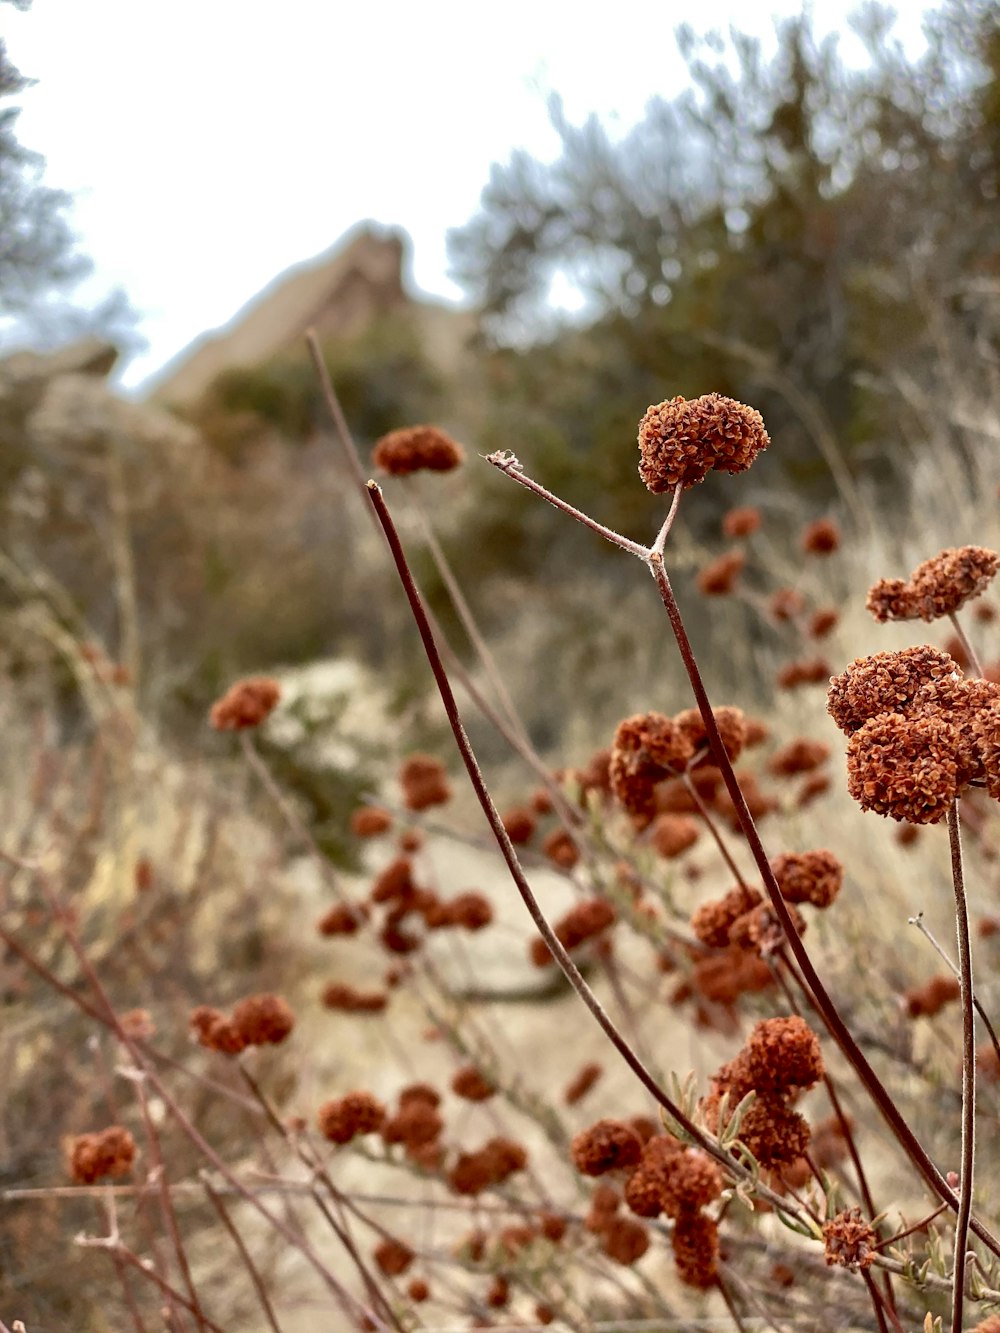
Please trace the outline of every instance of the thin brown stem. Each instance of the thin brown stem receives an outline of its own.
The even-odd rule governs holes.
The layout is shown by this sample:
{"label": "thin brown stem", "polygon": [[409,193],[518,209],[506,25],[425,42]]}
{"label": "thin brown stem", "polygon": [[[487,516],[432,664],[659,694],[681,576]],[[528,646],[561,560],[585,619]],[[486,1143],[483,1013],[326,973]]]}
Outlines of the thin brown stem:
{"label": "thin brown stem", "polygon": [[221,1197],[203,1172],[202,1184],[206,1194],[222,1224],[230,1236],[239,1253],[244,1266],[249,1276],[269,1326],[273,1333],[282,1333],[263,1281],[238,1229],[233,1223]]}
{"label": "thin brown stem", "polygon": [[956,1219],[954,1249],[954,1275],[952,1333],[962,1333],[969,1230],[973,1197],[975,1154],[975,1094],[976,1078],[975,1023],[970,928],[964,880],[959,802],[956,798],[948,815],[948,824],[952,874],[956,911],[956,929],[960,976],[963,1023],[962,1110],[962,1132],[959,1206]]}
{"label": "thin brown stem", "polygon": [[[908,919],[908,923],[915,926],[925,937],[945,963],[956,978],[960,980],[960,972],[959,968],[923,921],[922,912]],[[1000,1039],[984,1007],[973,989],[973,1005],[986,1029],[1000,1065]]]}
{"label": "thin brown stem", "polygon": [[964,628],[959,621],[956,612],[949,612],[948,617],[972,668],[978,678],[983,678],[983,667],[980,659]]}

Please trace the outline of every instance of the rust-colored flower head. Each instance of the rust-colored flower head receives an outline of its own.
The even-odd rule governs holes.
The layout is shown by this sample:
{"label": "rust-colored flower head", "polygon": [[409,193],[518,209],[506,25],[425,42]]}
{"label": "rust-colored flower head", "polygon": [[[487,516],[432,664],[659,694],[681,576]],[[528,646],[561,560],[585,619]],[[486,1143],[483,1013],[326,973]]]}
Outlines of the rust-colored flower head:
{"label": "rust-colored flower head", "polygon": [[947,814],[959,791],[956,755],[959,744],[959,735],[952,725],[935,716],[908,717],[898,713],[882,713],[866,722],[849,740],[847,755],[848,791],[862,808],[902,821],[918,824],[937,823]]}
{"label": "rust-colored flower head", "polygon": [[676,1220],[671,1240],[678,1275],[684,1284],[700,1290],[710,1289],[716,1284],[719,1249],[718,1226],[713,1218],[698,1209],[692,1208],[681,1213]]}
{"label": "rust-colored flower head", "polygon": [[423,470],[446,472],[458,467],[464,460],[464,451],[459,444],[434,425],[418,425],[395,430],[378,439],[373,449],[372,460],[376,467],[391,475],[402,476]]}
{"label": "rust-colored flower head", "polygon": [[242,730],[256,727],[263,723],[279,702],[281,690],[277,681],[268,677],[249,677],[236,682],[212,707],[210,713],[210,724],[217,730]]}
{"label": "rust-colored flower head", "polygon": [[947,548],[917,567],[908,580],[882,580],[869,591],[868,608],[878,621],[919,618],[928,622],[954,613],[967,601],[982,594],[996,575],[1000,562],[1000,554],[989,549],[972,545],[955,548]]}
{"label": "rust-colored flower head", "polygon": [[524,845],[530,842],[537,825],[537,817],[528,807],[516,807],[507,811],[501,818],[505,829],[512,842],[516,845]]}
{"label": "rust-colored flower head", "polygon": [[473,1065],[463,1067],[457,1071],[452,1080],[451,1087],[453,1092],[462,1099],[472,1102],[479,1102],[487,1100],[495,1094],[496,1086],[482,1074],[480,1070]]}
{"label": "rust-colored flower head", "polygon": [[617,917],[615,908],[605,900],[600,898],[591,898],[578,903],[568,910],[554,925],[554,931],[561,944],[569,951],[587,941],[599,935],[615,923]]}
{"label": "rust-colored flower head", "polygon": [[922,986],[910,988],[903,993],[903,1007],[908,1017],[915,1018],[924,1016],[932,1017],[939,1013],[945,1005],[960,998],[961,988],[958,979],[950,974],[940,974],[931,978]]}
{"label": "rust-colored flower head", "polygon": [[818,1038],[802,1017],[793,1015],[764,1020],[755,1025],[745,1045],[745,1066],[751,1086],[759,1093],[778,1093],[784,1095],[813,1086],[824,1074],[824,1065]]}
{"label": "rust-colored flower head", "polygon": [[798,853],[782,853],[770,863],[783,897],[787,902],[797,904],[809,903],[818,908],[828,908],[840,891],[843,880],[844,868],[838,857],[831,851],[823,849]]}
{"label": "rust-colored flower head", "polygon": [[407,1287],[407,1294],[410,1300],[416,1303],[420,1303],[424,1302],[430,1298],[431,1290],[429,1285],[425,1279],[419,1278],[414,1278],[409,1283]]}
{"label": "rust-colored flower head", "polygon": [[796,658],[786,663],[780,668],[775,677],[776,683],[781,689],[795,689],[805,685],[827,684],[831,675],[831,667],[826,658],[820,656]]}
{"label": "rust-colored flower head", "polygon": [[974,714],[970,726],[977,756],[979,760],[988,793],[994,799],[1000,799],[1000,703],[991,703]]}
{"label": "rust-colored flower head", "polygon": [[248,1042],[243,1034],[228,1017],[218,1010],[208,1006],[197,1006],[191,1013],[189,1020],[190,1026],[200,1045],[222,1054],[235,1055],[246,1049]]}
{"label": "rust-colored flower head", "polygon": [[737,579],[745,566],[745,556],[742,550],[736,549],[722,554],[711,561],[701,569],[696,580],[698,591],[705,596],[725,596],[731,594],[736,584]]}
{"label": "rust-colored flower head", "polygon": [[352,832],[359,838],[367,839],[382,835],[392,827],[393,820],[390,812],[378,806],[363,806],[352,813],[350,823]]}
{"label": "rust-colored flower head", "polygon": [[580,853],[576,843],[566,830],[559,828],[551,831],[543,841],[542,847],[543,854],[556,865],[565,870],[571,870],[578,862],[580,858]]}
{"label": "rust-colored flower head", "polygon": [[386,1238],[381,1241],[374,1251],[373,1258],[380,1271],[387,1276],[399,1276],[409,1268],[415,1257],[414,1252],[400,1240],[393,1238]]}
{"label": "rust-colored flower head", "polygon": [[601,1234],[617,1214],[621,1203],[621,1195],[615,1186],[605,1181],[596,1186],[591,1195],[589,1208],[583,1223],[586,1229],[594,1234]]}
{"label": "rust-colored flower head", "polygon": [[[783,945],[785,941],[784,929],[770,902],[765,900],[738,918],[730,928],[729,942],[743,949],[750,950],[765,958]],[[806,922],[795,906],[789,903],[788,910],[797,932],[800,936],[806,932]]]}
{"label": "rust-colored flower head", "polygon": [[759,411],[714,392],[692,400],[677,397],[649,407],[639,424],[640,475],[647,488],[655,494],[672,490],[678,483],[687,488],[701,481],[712,469],[735,473],[745,471],[770,441]]}
{"label": "rust-colored flower head", "polygon": [[800,1114],[789,1107],[780,1095],[761,1093],[744,1113],[740,1128],[740,1138],[763,1168],[778,1167],[792,1163],[807,1152],[811,1136],[809,1124]]}
{"label": "rust-colored flower head", "polygon": [[589,1128],[577,1134],[572,1140],[571,1153],[574,1164],[581,1173],[590,1176],[598,1176],[613,1170],[634,1166],[639,1162],[642,1150],[642,1144],[633,1127],[624,1121],[612,1119],[602,1119]]}
{"label": "rust-colored flower head", "polygon": [[649,1238],[646,1228],[640,1223],[629,1217],[616,1215],[601,1234],[601,1248],[608,1257],[624,1266],[630,1266],[645,1254],[649,1247]]}
{"label": "rust-colored flower head", "polygon": [[661,1173],[662,1185],[661,1206],[664,1213],[676,1219],[681,1213],[706,1206],[720,1197],[723,1186],[722,1174],[716,1162],[700,1149],[690,1148],[674,1152],[666,1158]]}
{"label": "rust-colored flower head", "polygon": [[322,990],[321,1001],[324,1006],[331,1009],[360,1014],[374,1014],[384,1010],[388,1002],[388,997],[383,991],[365,992],[343,983],[331,982]]}
{"label": "rust-colored flower head", "polygon": [[838,525],[828,517],[813,521],[806,525],[801,534],[800,543],[802,550],[808,554],[827,555],[836,551],[841,543],[841,535]]}
{"label": "rust-colored flower head", "polygon": [[295,1027],[295,1015],[287,1003],[281,996],[265,993],[251,996],[239,1001],[233,1008],[230,1021],[248,1045],[282,1044]]}
{"label": "rust-colored flower head", "polygon": [[959,679],[945,678],[928,683],[918,692],[908,713],[938,716],[955,727],[958,739],[955,757],[958,767],[958,786],[963,787],[973,781],[985,781],[989,789],[990,783],[984,760],[988,745],[984,750],[983,742],[991,713],[1000,703],[1000,684],[984,679]]}
{"label": "rust-colored flower head", "polygon": [[869,657],[856,659],[841,674],[831,678],[827,705],[828,711],[839,728],[848,735],[855,732],[868,720],[882,713],[905,713],[921,688],[931,682],[960,675],[957,663],[946,653],[929,645],[918,645],[898,651],[882,652]]}
{"label": "rust-colored flower head", "polygon": [[761,522],[761,514],[759,509],[748,506],[732,508],[723,516],[722,526],[723,534],[730,539],[735,539],[749,536],[759,529]]}
{"label": "rust-colored flower head", "polygon": [[503,1274],[498,1274],[493,1278],[485,1297],[485,1304],[493,1309],[502,1309],[509,1303],[509,1280]]}
{"label": "rust-colored flower head", "polygon": [[725,948],[729,942],[730,929],[738,919],[762,902],[762,894],[755,889],[737,885],[720,900],[712,900],[701,905],[692,915],[691,926],[695,937],[710,948]]}
{"label": "rust-colored flower head", "polygon": [[403,802],[407,809],[418,812],[433,806],[447,803],[451,799],[452,792],[445,768],[441,761],[429,755],[413,754],[404,761],[399,772],[399,781],[403,791]]}
{"label": "rust-colored flower head", "polygon": [[351,935],[356,934],[364,918],[363,905],[349,905],[345,903],[336,903],[317,922],[317,930],[320,935],[329,937],[341,935]]}
{"label": "rust-colored flower head", "polygon": [[680,856],[698,841],[700,834],[699,826],[687,815],[664,813],[656,816],[649,829],[649,841],[658,854],[665,859],[674,859]]}
{"label": "rust-colored flower head", "polygon": [[840,1212],[823,1226],[825,1256],[828,1265],[838,1265],[855,1269],[867,1269],[873,1264],[876,1254],[877,1236],[871,1225],[863,1219],[859,1208],[854,1207]]}
{"label": "rust-colored flower head", "polygon": [[402,1144],[409,1151],[436,1142],[444,1129],[443,1118],[433,1104],[422,1100],[411,1100],[405,1102],[401,1100],[399,1109],[380,1126],[381,1137],[386,1144]]}
{"label": "rust-colored flower head", "polygon": [[357,1136],[378,1131],[386,1119],[386,1107],[368,1091],[353,1091],[340,1098],[323,1103],[318,1109],[317,1120],[320,1133],[331,1142],[341,1145],[348,1143]]}
{"label": "rust-colored flower head", "polygon": [[546,1212],[541,1214],[540,1221],[540,1230],[545,1239],[554,1244],[558,1244],[564,1237],[569,1227],[564,1217],[554,1213]]}
{"label": "rust-colored flower head", "polygon": [[130,1131],[120,1125],[114,1125],[102,1130],[67,1139],[65,1143],[66,1160],[71,1177],[78,1184],[89,1184],[106,1177],[120,1177],[128,1174],[132,1167],[136,1154],[135,1141]]}
{"label": "rust-colored flower head", "polygon": [[[723,746],[730,761],[736,761],[746,744],[748,730],[747,718],[740,708],[731,706],[719,706],[713,713]],[[689,708],[675,715],[673,722],[686,736],[694,752],[707,748],[708,738],[703,718],[698,708]]]}
{"label": "rust-colored flower head", "polygon": [[775,776],[789,777],[815,770],[826,761],[830,754],[831,748],[828,743],[801,737],[793,740],[776,752],[767,763],[768,772]]}
{"label": "rust-colored flower head", "polygon": [[826,638],[836,627],[839,622],[840,614],[836,608],[819,608],[814,612],[810,620],[808,630],[810,637],[817,639]]}
{"label": "rust-colored flower head", "polygon": [[567,1105],[574,1105],[581,1101],[596,1084],[603,1073],[602,1065],[594,1062],[584,1064],[564,1090],[563,1099]]}

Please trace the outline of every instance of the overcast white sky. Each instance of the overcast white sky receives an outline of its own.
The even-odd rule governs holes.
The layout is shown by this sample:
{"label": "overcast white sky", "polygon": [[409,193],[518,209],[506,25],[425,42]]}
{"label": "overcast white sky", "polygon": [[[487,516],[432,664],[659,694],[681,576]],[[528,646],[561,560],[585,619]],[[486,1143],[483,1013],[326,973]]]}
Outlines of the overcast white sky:
{"label": "overcast white sky", "polygon": [[[74,192],[74,223],[105,287],[121,284],[140,313],[149,348],[128,370],[125,382],[137,385],[198,334],[220,325],[285,267],[323,250],[364,217],[404,226],[413,237],[415,283],[431,294],[459,296],[447,277],[445,232],[474,213],[492,161],[505,160],[516,145],[547,157],[557,149],[545,107],[547,93],[558,91],[574,121],[593,111],[625,129],[639,118],[649,97],[677,92],[685,78],[672,30],[685,20],[700,29],[731,23],[767,35],[772,15],[799,12],[800,0],[652,0],[623,0],[598,8],[557,0],[510,0],[501,8],[456,0],[349,2],[343,0],[37,0],[26,14],[0,2],[0,24],[16,66],[39,83],[24,96],[18,137],[48,158],[47,183]],[[848,0],[814,0],[813,9],[820,29],[845,29]],[[898,36],[919,50],[921,2],[903,0]]]}

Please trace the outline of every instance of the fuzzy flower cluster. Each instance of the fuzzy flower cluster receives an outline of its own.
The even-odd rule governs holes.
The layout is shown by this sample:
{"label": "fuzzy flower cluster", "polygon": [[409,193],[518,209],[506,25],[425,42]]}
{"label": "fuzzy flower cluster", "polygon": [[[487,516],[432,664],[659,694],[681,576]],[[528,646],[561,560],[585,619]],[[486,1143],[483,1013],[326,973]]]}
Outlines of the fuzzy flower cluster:
{"label": "fuzzy flower cluster", "polygon": [[433,806],[445,804],[450,800],[452,792],[444,765],[434,757],[422,754],[412,754],[404,761],[399,772],[399,780],[406,808],[415,812],[422,811]]}
{"label": "fuzzy flower cluster", "polygon": [[198,1043],[211,1050],[228,1055],[237,1055],[248,1047],[270,1044],[277,1045],[285,1041],[295,1027],[295,1016],[287,1002],[279,995],[264,993],[245,998],[234,1006],[229,1016],[209,1006],[199,1006],[192,1011],[189,1022]]}
{"label": "fuzzy flower cluster", "polygon": [[859,1208],[855,1207],[838,1213],[823,1226],[825,1256],[827,1264],[863,1270],[870,1268],[874,1261],[876,1252],[877,1236],[872,1226],[863,1219]]}
{"label": "fuzzy flower cluster", "polygon": [[648,490],[655,494],[672,491],[678,484],[686,488],[701,482],[712,469],[736,474],[749,468],[757,456],[770,442],[762,417],[755,409],[716,392],[691,400],[679,396],[649,407],[639,424],[640,475]]}
{"label": "fuzzy flower cluster", "polygon": [[130,1131],[119,1125],[114,1125],[102,1130],[84,1134],[68,1139],[64,1144],[69,1173],[76,1184],[91,1184],[103,1178],[125,1176],[131,1170],[136,1154],[135,1141]]}
{"label": "fuzzy flower cluster", "polygon": [[711,1091],[703,1104],[706,1121],[714,1133],[718,1130],[722,1100],[727,1094],[730,1113],[750,1091],[757,1095],[744,1114],[740,1126],[740,1138],[763,1168],[780,1168],[798,1161],[810,1146],[810,1128],[806,1121],[792,1106],[799,1094],[815,1084],[824,1075],[824,1064],[817,1036],[803,1019],[795,1015],[759,1021],[736,1058],[720,1068],[713,1078]]}
{"label": "fuzzy flower cluster", "polygon": [[280,685],[272,678],[259,676],[245,678],[235,683],[211,708],[210,721],[213,728],[220,731],[233,730],[247,730],[261,725],[276,707],[280,699]]}
{"label": "fuzzy flower cluster", "polygon": [[[655,789],[659,783],[686,771],[694,760],[707,763],[707,734],[700,713],[695,709],[687,709],[671,718],[657,712],[634,715],[618,724],[612,746],[609,769],[610,786],[615,797],[633,816],[650,817],[656,808]],[[731,760],[738,757],[747,740],[747,721],[740,708],[720,707],[714,714],[725,750]]]}
{"label": "fuzzy flower cluster", "polygon": [[956,548],[947,548],[917,567],[908,579],[881,579],[869,589],[866,606],[877,621],[921,619],[928,622],[953,614],[967,601],[982,594],[995,576],[1000,565],[1000,554],[989,549],[972,545]]}
{"label": "fuzzy flower cluster", "polygon": [[457,467],[464,461],[464,451],[460,445],[437,427],[430,425],[418,425],[394,430],[379,439],[374,446],[372,461],[381,470],[391,475],[402,476],[425,470],[444,473]]}
{"label": "fuzzy flower cluster", "polygon": [[827,710],[849,738],[847,756],[848,790],[864,809],[914,824],[935,824],[945,816],[959,794],[970,784],[985,786],[990,795],[1000,799],[1000,684],[980,679],[966,680],[951,655],[925,645],[857,660],[831,681]]}
{"label": "fuzzy flower cluster", "polygon": [[[603,898],[591,898],[576,904],[554,923],[553,929],[557,939],[569,951],[602,934],[616,922],[615,908]],[[530,948],[530,958],[535,965],[541,967],[553,962],[552,955],[544,941],[539,938],[532,941]]]}

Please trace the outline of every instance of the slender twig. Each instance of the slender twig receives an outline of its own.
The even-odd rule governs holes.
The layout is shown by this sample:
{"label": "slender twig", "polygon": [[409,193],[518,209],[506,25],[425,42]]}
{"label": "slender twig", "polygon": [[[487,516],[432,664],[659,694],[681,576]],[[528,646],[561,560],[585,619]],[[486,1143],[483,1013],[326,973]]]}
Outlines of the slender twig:
{"label": "slender twig", "polygon": [[[876,1286],[869,1272],[861,1269],[861,1274],[867,1288],[878,1325],[880,1333],[888,1333],[888,1326],[886,1322],[881,1295]],[[900,1333],[905,1333],[898,1324],[897,1320],[897,1325],[900,1329]]]}
{"label": "slender twig", "polygon": [[976,1074],[975,1025],[971,947],[968,908],[964,882],[959,801],[956,797],[947,817],[956,912],[956,932],[959,961],[963,1023],[962,1116],[961,1167],[959,1184],[960,1196],[955,1228],[952,1333],[962,1333],[969,1230],[973,1197],[975,1153],[975,1096]]}
{"label": "slender twig", "polygon": [[202,1186],[220,1220],[236,1246],[253,1285],[272,1333],[282,1333],[262,1279],[238,1229],[233,1223],[220,1195],[213,1187],[206,1173],[202,1172]]}
{"label": "slender twig", "polygon": [[980,659],[964,628],[959,621],[956,612],[948,612],[948,617],[963,649],[977,677],[983,678],[983,667]]}
{"label": "slender twig", "polygon": [[[197,1316],[198,1312],[188,1299],[161,1276],[151,1267],[146,1264],[116,1237],[89,1237],[85,1235],[78,1235],[74,1242],[81,1247],[103,1249],[117,1256],[130,1266],[134,1268],[163,1292],[170,1299]],[[205,1327],[216,1333],[226,1333],[220,1326],[202,1313],[200,1317]]]}
{"label": "slender twig", "polygon": [[947,1209],[949,1205],[945,1202],[939,1205],[933,1212],[894,1235],[878,1242],[873,1248],[877,1250],[884,1249],[891,1245],[897,1245],[899,1241],[906,1238],[915,1233],[924,1229]]}
{"label": "slender twig", "polygon": [[[924,936],[949,968],[955,977],[960,980],[960,971],[958,966],[951,958],[924,922],[922,912],[908,919],[908,924],[914,925]],[[1000,1063],[1000,1039],[986,1011],[973,989],[973,1004],[988,1033],[999,1063]]]}

